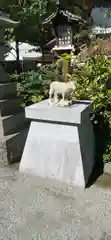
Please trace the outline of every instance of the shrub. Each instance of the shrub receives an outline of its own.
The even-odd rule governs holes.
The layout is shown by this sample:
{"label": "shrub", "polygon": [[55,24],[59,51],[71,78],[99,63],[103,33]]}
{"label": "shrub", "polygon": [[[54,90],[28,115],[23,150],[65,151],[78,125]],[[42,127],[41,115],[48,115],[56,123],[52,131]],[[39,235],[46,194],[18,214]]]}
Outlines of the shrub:
{"label": "shrub", "polygon": [[93,104],[93,113],[91,117],[92,123],[93,121],[94,130],[96,138],[96,155],[97,159],[103,158],[104,160],[108,160],[111,156],[111,137],[110,130],[111,126],[110,121],[111,123],[111,118],[109,112],[108,113],[109,105],[108,93],[107,84],[108,80],[111,76],[111,61],[107,59],[103,56],[96,55],[91,58],[86,60],[85,64],[81,68],[75,67],[75,70],[72,76],[72,79],[76,80],[77,84],[77,88],[75,93],[73,95],[74,98],[82,100],[91,100]]}
{"label": "shrub", "polygon": [[77,88],[75,94],[74,92],[74,97],[78,99],[80,99],[91,100],[93,103],[93,110],[95,113],[101,111],[101,109],[106,109],[108,105],[108,95],[107,82],[109,78],[110,76],[111,78],[111,66],[110,68],[111,61],[101,56],[96,56],[89,59],[87,60],[84,65],[80,68],[77,66],[74,68],[74,72],[72,76],[72,80],[73,78],[77,83]]}
{"label": "shrub", "polygon": [[[72,77],[70,74],[67,79],[75,81],[77,86],[75,91],[72,96],[72,99],[85,100],[91,100],[93,104],[93,112],[91,117],[92,123],[93,121],[94,130],[96,138],[96,158],[98,162],[102,157],[104,160],[108,160],[111,156],[111,141],[110,130],[111,126],[110,121],[111,123],[111,118],[109,112],[108,113],[109,103],[108,93],[109,93],[107,86],[108,79],[111,78],[111,60],[104,57],[104,55],[100,55],[98,49],[93,55],[92,53],[89,59],[89,55],[86,59],[85,57],[85,62],[81,67],[80,63],[80,59],[78,57],[74,59],[73,68],[73,72]],[[59,61],[60,62],[64,58],[65,62],[67,57],[63,56],[62,57]],[[67,72],[66,70],[66,74],[67,76]]]}
{"label": "shrub", "polygon": [[88,45],[88,44],[84,47],[80,54],[80,58],[86,60],[84,59],[91,58],[98,55],[99,56],[111,56],[111,39],[104,39],[106,40],[100,39],[98,38],[97,40]]}
{"label": "shrub", "polygon": [[53,65],[45,65],[40,68],[41,69],[37,71],[38,72],[32,71],[24,73],[23,71],[23,73],[10,75],[10,80],[12,81],[16,81],[20,83],[19,92],[19,94],[23,97],[24,105],[27,106],[33,103],[35,103],[47,98],[48,98],[48,94],[49,88],[50,83],[54,80],[58,80],[60,76],[59,77],[59,72],[55,64],[51,64]]}

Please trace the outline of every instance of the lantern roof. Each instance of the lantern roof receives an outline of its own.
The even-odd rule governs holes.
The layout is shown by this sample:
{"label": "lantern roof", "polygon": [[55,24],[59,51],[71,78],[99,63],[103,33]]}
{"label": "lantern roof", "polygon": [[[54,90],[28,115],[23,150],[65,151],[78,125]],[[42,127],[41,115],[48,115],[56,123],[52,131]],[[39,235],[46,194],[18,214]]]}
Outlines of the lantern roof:
{"label": "lantern roof", "polygon": [[5,12],[0,10],[0,27],[11,28],[15,27],[20,23],[16,21],[14,21],[11,19],[9,17]]}
{"label": "lantern roof", "polygon": [[49,17],[44,20],[43,25],[50,23],[56,18],[59,16],[62,16],[67,19],[68,22],[74,22],[83,23],[87,23],[87,21],[80,16],[72,13],[62,7],[61,6],[58,0],[57,0],[56,4],[57,6],[56,11],[52,13]]}

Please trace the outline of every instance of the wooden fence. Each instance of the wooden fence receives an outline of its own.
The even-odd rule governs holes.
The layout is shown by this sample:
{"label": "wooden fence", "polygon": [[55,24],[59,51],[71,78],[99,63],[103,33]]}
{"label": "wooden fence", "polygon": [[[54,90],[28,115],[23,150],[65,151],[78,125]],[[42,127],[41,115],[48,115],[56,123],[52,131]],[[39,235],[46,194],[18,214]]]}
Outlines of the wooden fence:
{"label": "wooden fence", "polygon": [[47,64],[51,64],[53,60],[52,55],[50,54],[45,54],[44,58],[44,62],[42,58],[43,57],[35,58],[29,58],[29,59],[27,58],[22,61],[19,61],[19,62],[15,60],[16,61],[10,61],[0,62],[0,64],[4,65],[6,72],[10,73],[10,74],[15,72],[15,71],[19,72],[19,73],[23,71],[24,72],[25,72],[29,71],[34,70],[36,71],[41,63],[42,66],[43,65]]}

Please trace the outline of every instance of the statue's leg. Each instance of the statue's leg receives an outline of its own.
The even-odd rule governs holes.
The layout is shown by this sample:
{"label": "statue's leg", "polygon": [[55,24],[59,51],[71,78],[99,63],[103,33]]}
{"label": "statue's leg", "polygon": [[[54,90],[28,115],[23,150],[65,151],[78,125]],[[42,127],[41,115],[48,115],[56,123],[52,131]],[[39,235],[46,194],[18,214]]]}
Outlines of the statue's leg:
{"label": "statue's leg", "polygon": [[55,91],[54,96],[54,103],[57,104],[58,104],[59,101],[58,96],[58,95]]}
{"label": "statue's leg", "polygon": [[63,91],[62,96],[62,100],[64,103],[65,99],[65,93]]}
{"label": "statue's leg", "polygon": [[50,89],[49,94],[49,99],[48,102],[50,106],[52,103],[53,93],[52,89]]}

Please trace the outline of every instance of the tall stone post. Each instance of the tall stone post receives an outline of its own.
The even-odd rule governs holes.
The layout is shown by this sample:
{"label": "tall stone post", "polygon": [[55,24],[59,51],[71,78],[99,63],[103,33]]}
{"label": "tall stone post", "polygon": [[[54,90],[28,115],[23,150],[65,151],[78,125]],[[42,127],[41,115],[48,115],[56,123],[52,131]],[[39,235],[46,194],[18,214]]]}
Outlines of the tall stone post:
{"label": "tall stone post", "polygon": [[8,75],[5,70],[5,66],[4,55],[6,51],[4,40],[4,35],[5,29],[10,28],[16,27],[18,23],[8,18],[6,14],[2,12],[0,12],[0,164],[3,163],[11,163],[18,160],[21,156],[24,147],[25,139],[27,135],[26,121],[24,111],[21,107],[21,99],[17,97],[17,83],[15,82],[10,82],[8,78]]}

